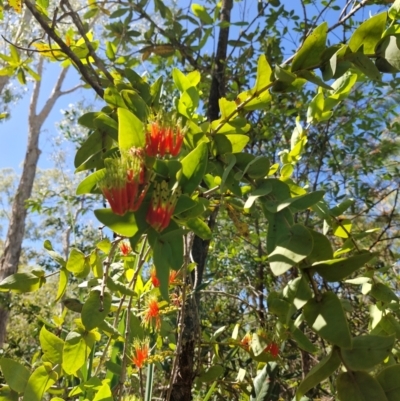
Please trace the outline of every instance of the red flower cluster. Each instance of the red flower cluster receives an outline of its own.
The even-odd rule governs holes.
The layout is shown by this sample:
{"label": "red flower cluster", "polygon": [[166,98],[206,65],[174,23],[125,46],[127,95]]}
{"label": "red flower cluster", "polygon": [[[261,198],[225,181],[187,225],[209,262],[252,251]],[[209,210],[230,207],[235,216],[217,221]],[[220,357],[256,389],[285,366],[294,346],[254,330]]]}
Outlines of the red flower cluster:
{"label": "red flower cluster", "polygon": [[[150,279],[154,287],[158,287],[160,286],[160,282],[156,274],[156,269],[154,268],[153,267],[150,271]],[[174,270],[170,270],[169,277],[169,284],[172,285],[176,280],[178,275],[178,271]]]}
{"label": "red flower cluster", "polygon": [[140,341],[136,340],[134,343],[134,354],[132,357],[132,361],[136,366],[139,369],[141,369],[148,358],[149,354],[149,344],[148,340]]}
{"label": "red flower cluster", "polygon": [[124,242],[119,243],[119,248],[123,256],[127,256],[132,250],[130,244],[124,241]]}
{"label": "red flower cluster", "polygon": [[264,350],[264,352],[270,353],[273,357],[277,357],[279,353],[279,347],[275,342],[271,342]]}
{"label": "red flower cluster", "polygon": [[160,282],[158,278],[157,277],[155,268],[152,268],[150,271],[150,277],[152,284],[154,287],[158,287],[160,286]]}
{"label": "red flower cluster", "polygon": [[161,328],[161,319],[159,311],[159,306],[156,297],[150,297],[147,303],[147,307],[145,311],[143,321],[145,326],[154,326],[157,331]]}
{"label": "red flower cluster", "polygon": [[175,157],[179,154],[182,144],[184,135],[183,132],[179,126],[175,127],[161,125],[157,122],[150,123],[150,129],[146,133],[146,152],[148,156],[153,157],[158,155],[162,157],[165,155],[171,155]]}
{"label": "red flower cluster", "polygon": [[146,216],[146,220],[156,231],[160,232],[164,230],[169,224],[177,202],[179,196],[181,192],[180,188],[176,188],[175,190],[171,191],[168,187],[167,181],[165,181],[155,183],[151,202]]}
{"label": "red flower cluster", "polygon": [[149,178],[145,167],[143,151],[139,149],[132,148],[131,150],[122,153],[121,158],[109,159],[105,159],[105,176],[99,181],[98,186],[109,203],[113,213],[123,216],[129,211],[133,212],[138,210],[147,192],[149,185]]}

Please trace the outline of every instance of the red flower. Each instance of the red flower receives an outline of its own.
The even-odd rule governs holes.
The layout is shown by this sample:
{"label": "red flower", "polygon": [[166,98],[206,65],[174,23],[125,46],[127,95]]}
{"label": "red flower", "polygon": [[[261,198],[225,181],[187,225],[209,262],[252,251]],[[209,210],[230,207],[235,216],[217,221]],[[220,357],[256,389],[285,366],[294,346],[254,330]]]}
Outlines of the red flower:
{"label": "red flower", "polygon": [[181,192],[179,188],[178,188],[171,192],[166,181],[162,181],[155,184],[151,202],[146,216],[146,220],[156,231],[160,232],[164,230],[169,224],[177,202],[179,196]]}
{"label": "red flower", "polygon": [[121,158],[105,159],[105,176],[99,181],[98,186],[109,203],[113,213],[120,215],[124,215],[129,211],[133,212],[138,210],[148,190],[150,178],[146,171],[143,150],[133,148],[126,152],[122,152]]}
{"label": "red flower", "polygon": [[174,284],[176,280],[178,275],[178,271],[174,270],[171,269],[169,275],[169,283],[170,285]]}
{"label": "red flower", "polygon": [[120,242],[119,245],[120,250],[123,256],[127,256],[132,250],[130,244],[126,242]]}
{"label": "red flower", "polygon": [[275,342],[271,342],[264,350],[264,352],[270,353],[273,357],[277,357],[279,353],[279,347]]}
{"label": "red flower", "polygon": [[132,361],[136,366],[139,369],[141,369],[148,358],[149,354],[149,344],[148,340],[140,341],[136,340],[134,343],[134,353],[132,356]]}
{"label": "red flower", "polygon": [[156,275],[156,271],[155,268],[152,268],[150,271],[150,278],[152,283],[154,287],[158,287],[160,286],[160,282]]}
{"label": "red flower", "polygon": [[[156,274],[156,269],[154,268],[153,267],[150,271],[150,279],[154,287],[158,287],[160,286],[160,282]],[[169,277],[169,283],[170,285],[174,283],[178,275],[178,271],[172,270],[170,270]]]}
{"label": "red flower", "polygon": [[159,330],[161,326],[161,319],[159,311],[159,306],[156,297],[150,297],[147,303],[147,307],[145,311],[143,321],[144,321],[144,325],[147,326],[154,325],[157,331],[158,330]]}
{"label": "red flower", "polygon": [[160,123],[156,121],[150,124],[150,129],[146,133],[146,152],[148,156],[153,157],[158,155],[162,157],[165,155],[171,155],[175,157],[179,154],[183,141],[184,134],[182,130],[178,125],[175,127],[169,126],[165,126]]}

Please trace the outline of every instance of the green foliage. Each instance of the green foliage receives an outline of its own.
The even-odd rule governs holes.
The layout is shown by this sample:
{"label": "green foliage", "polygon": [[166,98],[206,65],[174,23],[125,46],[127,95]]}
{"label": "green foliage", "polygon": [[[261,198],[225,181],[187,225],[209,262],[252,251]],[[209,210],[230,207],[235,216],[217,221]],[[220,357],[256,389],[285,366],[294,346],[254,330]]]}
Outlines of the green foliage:
{"label": "green foliage", "polygon": [[[277,400],[294,396],[297,401],[324,394],[343,400],[396,400],[399,326],[398,289],[388,262],[379,268],[378,260],[389,254],[381,245],[382,236],[391,231],[398,194],[382,216],[391,218],[377,235],[372,217],[364,215],[389,195],[373,193],[399,175],[384,164],[388,155],[398,157],[389,142],[384,155],[376,156],[367,146],[366,134],[375,146],[383,143],[376,132],[390,117],[365,103],[365,93],[372,90],[374,99],[384,98],[391,83],[383,84],[381,72],[399,72],[398,3],[358,24],[343,9],[346,46],[329,33],[333,28],[318,18],[298,22],[295,13],[274,2],[259,5],[258,19],[263,22],[254,30],[248,22],[218,21],[224,11],[215,3],[191,4],[191,15],[156,0],[152,6],[163,23],[157,25],[146,10],[147,3],[99,5],[92,2],[81,18],[88,22],[100,13],[107,19],[105,49],[100,49],[91,32],[82,34],[80,25],[72,28],[69,51],[58,44],[35,44],[45,57],[75,65],[91,87],[102,97],[101,111],[91,111],[79,117],[79,123],[90,130],[74,156],[76,172],[88,172],[77,186],[77,196],[103,196],[111,206],[93,211],[102,226],[102,237],[68,249],[68,258],[61,256],[47,240],[44,246],[60,274],[55,301],[63,300],[64,310],[40,328],[40,353],[35,355],[31,373],[23,365],[5,358],[0,361],[6,387],[2,391],[5,397],[38,401],[49,394],[93,400],[135,398],[150,400],[161,387],[168,389],[193,364],[198,371],[189,373],[190,380],[197,376],[192,392],[199,399]],[[221,29],[246,24],[232,47],[231,54],[223,60],[211,60],[204,51],[218,23]],[[0,292],[24,293],[39,290],[47,280],[45,270],[34,270],[6,277],[0,284]],[[283,37],[277,28],[281,22],[291,20],[291,29],[300,34],[287,61],[283,61]],[[10,56],[1,57],[25,79],[20,55],[12,47]],[[151,72],[147,79],[132,69],[139,63],[131,50],[135,46]],[[196,354],[183,368],[181,355],[187,344],[195,344]],[[136,16],[148,22],[147,32],[143,35],[130,28]],[[368,182],[371,171],[382,166],[386,179]],[[41,1],[37,11],[49,18],[47,4]],[[80,283],[71,298],[64,298],[72,283]],[[207,107],[219,107],[219,117],[211,119]],[[125,165],[124,151],[138,157]],[[395,246],[388,260],[396,260]],[[367,116],[358,116],[365,105]],[[19,374],[12,377],[9,365]],[[299,373],[306,366],[304,381]]]}

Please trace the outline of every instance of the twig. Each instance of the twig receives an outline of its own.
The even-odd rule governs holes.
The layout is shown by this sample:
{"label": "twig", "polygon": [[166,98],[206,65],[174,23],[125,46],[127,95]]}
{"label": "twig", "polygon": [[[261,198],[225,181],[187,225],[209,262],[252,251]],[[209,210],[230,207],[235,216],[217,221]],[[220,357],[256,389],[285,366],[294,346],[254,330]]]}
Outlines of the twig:
{"label": "twig", "polygon": [[29,0],[25,0],[25,4],[42,28],[47,34],[51,38],[58,44],[60,48],[71,60],[75,65],[83,77],[86,81],[95,91],[102,99],[104,96],[104,91],[102,87],[93,78],[88,72],[87,68],[85,66],[81,61],[56,33],[46,22],[43,17],[33,4]]}

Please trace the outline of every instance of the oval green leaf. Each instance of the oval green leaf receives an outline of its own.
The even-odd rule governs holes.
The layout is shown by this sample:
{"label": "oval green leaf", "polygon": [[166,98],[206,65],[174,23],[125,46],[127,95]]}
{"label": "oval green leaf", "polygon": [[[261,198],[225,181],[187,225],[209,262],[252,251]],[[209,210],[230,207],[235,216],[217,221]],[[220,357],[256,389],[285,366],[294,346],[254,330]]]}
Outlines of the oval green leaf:
{"label": "oval green leaf", "polygon": [[319,335],[323,338],[332,343],[346,349],[352,347],[352,340],[346,317],[339,299],[333,292],[326,292],[322,295],[320,300],[313,298],[306,303],[303,310],[304,317],[308,325]]}
{"label": "oval green leaf", "polygon": [[104,293],[102,298],[99,290],[95,290],[90,292],[89,298],[86,301],[83,306],[81,314],[82,322],[88,332],[93,329],[103,322],[103,321],[108,314],[111,308],[111,295],[107,292]]}
{"label": "oval green leaf", "polygon": [[338,397],[340,401],[388,401],[384,392],[378,381],[368,374],[364,372],[346,372],[339,375],[336,382]]}
{"label": "oval green leaf", "polygon": [[394,336],[363,335],[355,338],[353,338],[353,347],[350,349],[345,349],[341,350],[341,354],[346,366],[353,370],[369,370],[387,358],[393,348],[395,340]]}

